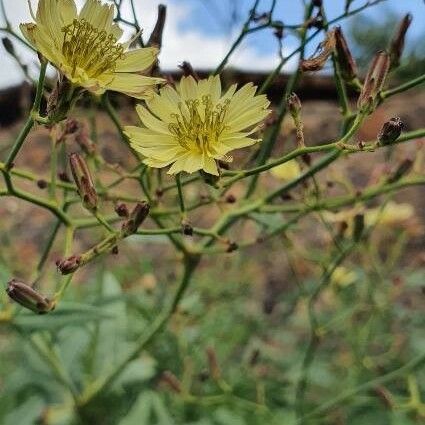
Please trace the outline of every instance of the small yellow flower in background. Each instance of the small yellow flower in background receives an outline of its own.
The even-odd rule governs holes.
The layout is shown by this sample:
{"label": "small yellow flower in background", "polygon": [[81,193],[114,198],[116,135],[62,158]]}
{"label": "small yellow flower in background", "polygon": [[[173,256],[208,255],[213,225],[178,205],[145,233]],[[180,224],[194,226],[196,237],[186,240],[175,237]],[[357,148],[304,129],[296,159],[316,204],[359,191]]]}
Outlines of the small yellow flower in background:
{"label": "small yellow flower in background", "polygon": [[271,174],[277,178],[283,180],[292,180],[298,177],[301,173],[301,169],[297,161],[294,159],[287,162],[274,167],[270,170]]}
{"label": "small yellow flower in background", "polygon": [[355,282],[357,278],[357,277],[356,273],[350,270],[343,266],[340,266],[336,267],[332,274],[331,279],[331,283],[336,286],[342,287],[346,287]]}
{"label": "small yellow flower in background", "polygon": [[406,203],[398,203],[391,201],[386,204],[384,208],[378,207],[367,209],[365,211],[360,207],[356,207],[348,210],[344,210],[336,213],[325,211],[323,216],[332,223],[346,221],[351,226],[353,219],[356,214],[364,212],[365,226],[387,226],[398,225],[414,217],[415,215],[414,207],[410,204]]}
{"label": "small yellow flower in background", "polygon": [[396,203],[391,201],[387,203],[385,207],[381,211],[380,207],[367,210],[365,217],[365,224],[369,226],[374,225],[377,220],[377,224],[389,226],[390,225],[394,225],[407,220],[414,216],[414,209],[412,205],[407,203]]}
{"label": "small yellow flower in background", "polygon": [[143,48],[126,52],[130,43],[118,43],[123,31],[113,22],[114,14],[114,6],[103,4],[98,0],[88,0],[78,14],[74,0],[39,0],[36,16],[31,12],[35,23],[20,24],[21,30],[26,39],[73,84],[84,88],[99,95],[108,90],[118,91],[134,97],[143,99],[152,95],[154,86],[164,82],[164,80],[140,75],[143,71],[147,71],[156,60],[158,52],[157,48]]}
{"label": "small yellow flower in background", "polygon": [[216,160],[232,161],[231,157],[226,154],[232,150],[252,145],[260,140],[249,137],[259,128],[258,124],[269,114],[269,102],[264,95],[255,95],[256,87],[250,83],[237,90],[234,84],[223,94],[219,75],[198,81],[192,77],[183,77],[177,90],[169,86],[163,87],[160,92],[146,101],[148,109],[139,105],[136,109],[144,127],[129,126],[124,129],[133,149],[145,156],[144,163],[152,167],[161,168],[172,164],[167,174],[174,174],[184,171],[190,173],[201,170],[213,175],[218,175]]}

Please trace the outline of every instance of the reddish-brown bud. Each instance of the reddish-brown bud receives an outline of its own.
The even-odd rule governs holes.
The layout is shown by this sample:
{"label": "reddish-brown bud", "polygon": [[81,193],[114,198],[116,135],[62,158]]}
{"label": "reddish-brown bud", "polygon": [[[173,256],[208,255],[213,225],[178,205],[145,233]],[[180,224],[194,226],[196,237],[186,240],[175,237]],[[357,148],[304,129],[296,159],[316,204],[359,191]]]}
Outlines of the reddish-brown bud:
{"label": "reddish-brown bud", "polygon": [[228,241],[227,245],[227,249],[226,252],[229,253],[236,251],[239,247],[237,243],[236,242]]}
{"label": "reddish-brown bud", "polygon": [[47,188],[48,186],[48,185],[47,181],[43,179],[39,179],[38,181],[37,179],[37,184],[38,188],[43,189]]}
{"label": "reddish-brown bud", "polygon": [[350,51],[347,43],[342,31],[340,27],[335,28],[335,45],[337,56],[338,63],[341,71],[342,76],[345,81],[350,82],[357,78],[357,67],[354,59]]}
{"label": "reddish-brown bud", "polygon": [[62,274],[65,275],[75,272],[80,266],[81,262],[81,256],[79,255],[73,255],[69,257],[61,260],[57,260],[56,265]]}
{"label": "reddish-brown bud", "polygon": [[184,235],[189,236],[193,236],[193,228],[190,223],[186,220],[183,220],[181,224],[182,224],[182,231]]}
{"label": "reddish-brown bud", "polygon": [[163,33],[166,17],[166,6],[162,4],[158,4],[158,14],[156,23],[154,28],[150,36],[149,40],[147,44],[149,46],[156,47],[160,49],[162,45],[162,39]]}
{"label": "reddish-brown bud", "polygon": [[137,232],[139,227],[147,217],[149,213],[150,206],[147,202],[143,201],[143,202],[137,204],[131,213],[127,221],[124,222],[122,226],[122,231],[124,235],[129,235]]}
{"label": "reddish-brown bud", "polygon": [[169,372],[168,370],[163,372],[161,377],[162,381],[166,383],[171,389],[177,393],[181,393],[182,391],[181,383],[177,377],[170,371]]}
{"label": "reddish-brown bud", "polygon": [[192,66],[189,62],[185,61],[184,61],[178,66],[182,71],[184,76],[187,77],[191,76],[197,81],[199,81],[199,77],[197,73],[194,70]]}
{"label": "reddish-brown bud", "polygon": [[213,347],[207,347],[206,352],[208,360],[210,375],[214,380],[219,380],[221,376],[221,373],[220,368],[218,364],[216,353]]}
{"label": "reddish-brown bud", "polygon": [[4,37],[3,36],[2,41],[3,46],[7,53],[8,53],[12,56],[15,56],[15,50],[12,42],[8,37]]}
{"label": "reddish-brown bud", "polygon": [[236,202],[236,198],[235,195],[231,194],[228,194],[225,199],[226,202],[232,204]]}
{"label": "reddish-brown bud", "polygon": [[69,182],[71,181],[66,172],[65,171],[62,171],[58,172],[58,177],[61,181],[66,182],[70,183]]}
{"label": "reddish-brown bud", "polygon": [[405,36],[410,25],[412,21],[412,15],[407,13],[402,20],[399,25],[396,33],[391,41],[389,49],[390,55],[390,69],[395,68],[399,66],[404,47],[405,41]]}
{"label": "reddish-brown bud", "polygon": [[13,279],[8,282],[7,286],[6,291],[9,297],[22,306],[30,310],[39,314],[44,314],[52,310],[53,306],[49,299],[41,295],[37,292],[30,286],[22,282],[15,279]]}
{"label": "reddish-brown bud", "polygon": [[129,217],[129,211],[127,205],[124,203],[120,203],[115,206],[115,211],[119,217]]}
{"label": "reddish-brown bud", "polygon": [[364,82],[358,101],[358,105],[359,109],[365,112],[370,112],[374,110],[377,105],[377,97],[383,88],[389,70],[390,60],[389,54],[384,51],[380,51],[375,56],[371,63]]}
{"label": "reddish-brown bud", "polygon": [[72,174],[80,196],[82,200],[83,204],[85,208],[91,211],[96,211],[98,202],[98,198],[89,169],[84,159],[80,154],[76,153],[72,153],[69,157],[69,161]]}
{"label": "reddish-brown bud", "polygon": [[413,166],[413,162],[411,159],[405,158],[407,159],[403,160],[390,176],[388,177],[387,182],[390,183],[394,183],[401,179],[402,177],[408,173],[409,173]]}

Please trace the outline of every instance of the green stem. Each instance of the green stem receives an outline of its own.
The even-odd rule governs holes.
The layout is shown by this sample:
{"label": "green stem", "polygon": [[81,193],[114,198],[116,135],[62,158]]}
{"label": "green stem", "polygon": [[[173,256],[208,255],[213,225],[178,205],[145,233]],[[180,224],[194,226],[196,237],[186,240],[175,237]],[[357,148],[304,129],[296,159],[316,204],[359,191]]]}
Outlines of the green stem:
{"label": "green stem", "polygon": [[424,83],[425,81],[425,74],[422,75],[407,82],[391,89],[385,91],[381,93],[380,97],[382,98],[380,99],[385,99],[392,96],[410,89]]}
{"label": "green stem", "polygon": [[180,173],[178,174],[176,174],[175,178],[178,191],[178,194],[180,209],[182,219],[185,219],[186,217],[186,212],[184,200],[184,196],[183,194],[181,180]]}
{"label": "green stem", "polygon": [[11,169],[14,161],[16,157],[23,145],[29,133],[35,122],[33,116],[35,114],[39,114],[40,105],[44,87],[44,83],[47,65],[47,61],[43,60],[41,63],[41,67],[36,92],[35,100],[32,108],[32,112],[27,119],[13,146],[11,151],[8,156],[5,163],[5,168],[7,171]]}
{"label": "green stem", "polygon": [[[280,106],[277,121],[269,131],[261,145],[261,146],[257,160],[257,166],[264,165],[271,154],[276,141],[281,129],[281,125],[286,114],[287,110],[287,98],[295,88],[301,75],[301,68],[299,65],[296,70],[291,76],[286,86],[285,92],[280,104]],[[306,45],[307,27],[306,27],[301,30],[300,40],[301,46],[299,64],[304,58]],[[254,174],[251,180],[244,198],[249,198],[255,190],[257,185],[259,176],[258,174]],[[304,19],[306,21],[310,18],[313,11],[313,2],[310,2],[307,7],[306,5]]]}
{"label": "green stem", "polygon": [[363,393],[378,387],[385,385],[414,370],[421,368],[425,363],[425,352],[424,352],[411,360],[401,367],[386,374],[379,377],[375,378],[356,387],[345,391],[340,392],[337,396],[319,406],[304,416],[297,420],[296,424],[300,424],[307,419],[309,419],[326,413],[338,405],[344,402],[359,393]]}
{"label": "green stem", "polygon": [[341,264],[352,251],[357,244],[352,243],[338,253],[336,258],[330,266],[324,272],[317,286],[308,301],[308,314],[310,326],[310,338],[303,359],[300,377],[296,386],[295,406],[296,416],[298,417],[302,417],[304,413],[304,403],[307,386],[308,374],[316,352],[318,344],[318,337],[317,332],[318,324],[314,309],[315,309],[315,304],[322,291],[329,285],[331,276],[339,265]]}

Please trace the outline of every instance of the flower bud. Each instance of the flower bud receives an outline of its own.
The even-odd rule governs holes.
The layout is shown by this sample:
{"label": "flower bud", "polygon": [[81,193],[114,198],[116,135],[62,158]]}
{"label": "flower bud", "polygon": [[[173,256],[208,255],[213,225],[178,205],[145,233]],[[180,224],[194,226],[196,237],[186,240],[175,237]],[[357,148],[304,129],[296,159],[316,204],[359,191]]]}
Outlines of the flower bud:
{"label": "flower bud", "polygon": [[147,46],[156,47],[160,49],[162,45],[162,38],[166,17],[166,6],[162,4],[158,4],[158,14],[156,23],[148,41]]}
{"label": "flower bud", "polygon": [[399,117],[393,117],[388,121],[384,123],[382,128],[377,137],[380,145],[388,145],[396,141],[400,135],[404,125]]}
{"label": "flower bud", "polygon": [[84,207],[90,211],[94,212],[97,209],[98,199],[97,195],[90,172],[86,163],[82,156],[77,153],[72,153],[69,157],[69,161],[72,174],[80,196],[82,200]]}
{"label": "flower bud", "polygon": [[51,92],[47,101],[47,113],[49,118],[52,122],[57,123],[65,119],[68,113],[72,108],[82,91],[82,89],[74,87],[70,81],[61,75],[53,90]]}
{"label": "flower bud", "polygon": [[9,297],[22,306],[30,310],[39,314],[44,314],[52,310],[52,305],[51,301],[47,298],[41,295],[37,292],[30,286],[26,284],[15,279],[13,279],[8,282],[7,286],[6,291]]}
{"label": "flower bud", "polygon": [[377,97],[384,85],[386,77],[388,73],[390,62],[390,58],[388,53],[384,51],[380,51],[375,56],[371,63],[364,82],[358,101],[358,106],[360,110],[367,112],[373,111],[377,105]]}
{"label": "flower bud", "polygon": [[215,380],[219,380],[221,376],[221,373],[220,368],[218,364],[216,353],[213,347],[207,347],[206,352],[208,360],[210,374],[213,379]]}
{"label": "flower bud", "polygon": [[303,123],[301,119],[301,104],[300,100],[296,94],[293,93],[287,97],[287,106],[291,115],[293,119],[296,131],[296,136],[298,147],[301,148],[305,146],[303,128]]}
{"label": "flower bud", "polygon": [[354,217],[353,236],[354,241],[357,242],[361,239],[364,229],[364,215],[362,214],[356,214]]}
{"label": "flower bud", "polygon": [[412,160],[407,158],[407,159],[403,160],[392,174],[388,177],[387,182],[388,183],[394,183],[398,181],[399,180],[410,171],[413,165],[413,161]]}
{"label": "flower bud", "polygon": [[122,227],[122,231],[125,236],[136,233],[139,227],[147,217],[149,213],[150,206],[147,202],[143,201],[143,202],[137,204],[131,213],[129,219],[123,223]]}
{"label": "flower bud", "polygon": [[124,203],[120,203],[115,206],[115,211],[119,217],[129,217],[129,212],[126,204]]}
{"label": "flower bud", "polygon": [[283,38],[284,24],[282,21],[272,21],[270,25],[274,30],[274,35],[280,40]]}
{"label": "flower bud", "polygon": [[338,63],[341,71],[342,77],[346,82],[350,82],[357,78],[357,67],[354,59],[350,51],[345,38],[342,31],[340,27],[335,28],[335,45],[337,56]]}
{"label": "flower bud", "polygon": [[187,77],[191,76],[197,81],[199,81],[199,77],[195,71],[194,70],[191,64],[187,61],[183,61],[178,67],[182,70],[184,76]]}
{"label": "flower bud", "polygon": [[227,247],[226,252],[229,253],[236,251],[239,247],[237,243],[236,242],[228,241],[227,243]]}
{"label": "flower bud", "polygon": [[292,117],[294,118],[299,116],[301,109],[302,106],[299,98],[296,93],[291,93],[287,98],[287,103],[288,109]]}
{"label": "flower bud", "polygon": [[182,392],[182,388],[180,380],[170,371],[169,372],[168,370],[163,372],[161,378],[163,382],[167,383],[167,384],[171,389],[177,393],[181,393]]}
{"label": "flower bud", "polygon": [[62,274],[65,275],[75,272],[80,266],[81,262],[81,256],[79,255],[73,255],[69,257],[61,260],[57,260],[56,265]]}
{"label": "flower bud", "polygon": [[12,56],[15,56],[15,50],[12,42],[8,37],[4,37],[3,36],[2,41],[3,46],[7,53],[8,53]]}
{"label": "flower bud", "polygon": [[183,220],[181,224],[182,226],[182,233],[186,236],[193,236],[193,228],[190,223],[186,220]]}
{"label": "flower bud", "polygon": [[399,25],[396,33],[391,41],[389,49],[390,55],[390,67],[391,69],[395,68],[399,66],[404,47],[406,33],[412,21],[412,14],[406,14],[402,21],[401,21]]}
{"label": "flower bud", "polygon": [[36,183],[38,187],[38,188],[42,189],[46,189],[48,186],[48,185],[47,181],[43,179],[39,179],[39,181],[38,179]]}

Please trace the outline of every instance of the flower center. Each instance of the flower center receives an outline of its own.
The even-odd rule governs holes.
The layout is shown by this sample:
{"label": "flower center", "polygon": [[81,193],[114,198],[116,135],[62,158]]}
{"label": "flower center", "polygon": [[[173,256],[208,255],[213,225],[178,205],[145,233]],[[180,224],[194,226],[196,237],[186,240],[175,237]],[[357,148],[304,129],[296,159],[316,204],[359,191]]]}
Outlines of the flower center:
{"label": "flower center", "polygon": [[77,68],[83,69],[89,77],[96,77],[105,72],[110,71],[114,72],[116,61],[122,56],[124,49],[123,47],[112,34],[108,34],[105,30],[100,31],[84,19],[74,19],[72,23],[62,28],[64,34],[64,38],[62,51],[67,63],[72,69],[71,73],[74,78]]}
{"label": "flower center", "polygon": [[169,130],[174,136],[180,145],[187,150],[193,151],[211,156],[217,155],[217,151],[214,146],[218,143],[219,138],[225,128],[224,122],[230,101],[226,100],[223,104],[218,104],[214,106],[211,100],[211,96],[207,95],[202,97],[202,103],[198,100],[185,100],[185,109],[181,103],[179,106],[180,114],[172,114],[172,118],[177,122],[169,124]]}

